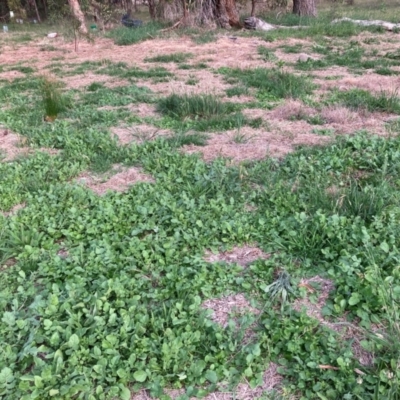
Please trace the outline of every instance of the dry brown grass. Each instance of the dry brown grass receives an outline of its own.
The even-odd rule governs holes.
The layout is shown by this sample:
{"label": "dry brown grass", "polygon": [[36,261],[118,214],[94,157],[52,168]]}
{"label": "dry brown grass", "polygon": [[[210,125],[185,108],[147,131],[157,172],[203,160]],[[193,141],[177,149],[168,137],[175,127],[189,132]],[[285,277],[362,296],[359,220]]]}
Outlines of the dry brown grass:
{"label": "dry brown grass", "polygon": [[[76,180],[79,182],[84,184],[98,195],[103,195],[110,191],[118,191],[120,192],[128,190],[131,185],[140,182],[154,182],[153,178],[147,174],[143,173],[140,168],[134,167],[126,168],[119,165],[115,165],[112,172],[103,176],[93,175],[86,172],[80,175]],[[112,175],[112,173],[120,170]]]}
{"label": "dry brown grass", "polygon": [[256,315],[260,314],[260,311],[251,306],[248,300],[244,297],[243,293],[224,297],[217,299],[211,299],[207,300],[202,304],[202,308],[207,309],[212,311],[211,319],[216,323],[225,328],[228,324],[229,320],[236,321],[239,315],[250,313]]}
{"label": "dry brown grass", "polygon": [[268,259],[271,255],[264,252],[260,249],[253,245],[245,245],[240,247],[235,247],[228,251],[223,252],[215,254],[210,251],[206,251],[204,258],[207,262],[218,262],[235,263],[245,267],[251,263],[259,259]]}
{"label": "dry brown grass", "polygon": [[26,137],[21,136],[14,133],[7,129],[0,127],[0,160],[5,161],[11,161],[20,156],[26,156],[36,151],[41,151],[46,152],[52,155],[58,154],[59,150],[55,149],[45,148],[38,148],[36,149],[26,146],[27,141]]}

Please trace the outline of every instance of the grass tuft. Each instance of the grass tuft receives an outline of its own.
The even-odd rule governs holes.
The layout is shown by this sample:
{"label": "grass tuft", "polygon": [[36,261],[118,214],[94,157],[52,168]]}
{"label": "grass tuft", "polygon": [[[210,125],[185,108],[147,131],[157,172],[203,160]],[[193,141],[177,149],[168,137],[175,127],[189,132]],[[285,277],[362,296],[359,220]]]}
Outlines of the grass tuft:
{"label": "grass tuft", "polygon": [[222,68],[218,71],[223,74],[228,79],[234,79],[241,82],[245,86],[257,88],[259,93],[266,93],[278,99],[289,98],[299,98],[311,94],[315,86],[310,79],[304,76],[294,74],[278,69],[257,68],[253,69],[240,69]]}
{"label": "grass tuft", "polygon": [[42,99],[45,112],[45,118],[51,121],[57,118],[58,114],[66,109],[66,99],[62,95],[60,89],[60,84],[47,78],[43,78],[40,89],[41,91]]}
{"label": "grass tuft", "polygon": [[145,40],[152,39],[158,35],[162,25],[158,23],[154,22],[150,22],[142,26],[135,28],[119,27],[109,32],[108,36],[114,40],[115,44],[123,46],[138,43]]}
{"label": "grass tuft", "polygon": [[193,57],[193,54],[189,53],[177,52],[179,53],[160,55],[144,59],[145,62],[150,62],[169,63],[173,62],[178,63],[182,63]]}

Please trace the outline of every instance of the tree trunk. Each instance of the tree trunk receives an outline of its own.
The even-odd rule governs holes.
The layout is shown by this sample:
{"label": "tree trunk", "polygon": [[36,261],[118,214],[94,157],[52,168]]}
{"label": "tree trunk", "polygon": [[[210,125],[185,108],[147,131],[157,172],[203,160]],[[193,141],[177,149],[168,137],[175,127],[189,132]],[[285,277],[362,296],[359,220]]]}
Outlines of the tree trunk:
{"label": "tree trunk", "polygon": [[[7,0],[0,0],[0,22],[8,21],[9,19],[9,13],[10,11],[9,7],[8,2]],[[11,11],[15,11],[13,10],[11,10]]]}
{"label": "tree trunk", "polygon": [[149,12],[151,19],[154,20],[156,19],[156,10],[157,12],[156,5],[156,1],[154,0],[148,0],[148,4]]}
{"label": "tree trunk", "polygon": [[252,2],[251,15],[250,13],[251,17],[255,17],[256,11],[256,4],[257,0],[252,0]]}
{"label": "tree trunk", "polygon": [[293,13],[302,16],[309,16],[316,17],[317,15],[316,5],[315,0],[293,0]]}
{"label": "tree trunk", "polygon": [[78,0],[68,0],[71,10],[73,15],[79,23],[79,32],[83,34],[88,34],[88,31],[85,22],[85,18],[83,13],[80,7]]}
{"label": "tree trunk", "polygon": [[217,19],[221,27],[227,29],[231,27],[241,28],[242,26],[240,22],[239,15],[236,6],[235,0],[218,0],[216,8]]}

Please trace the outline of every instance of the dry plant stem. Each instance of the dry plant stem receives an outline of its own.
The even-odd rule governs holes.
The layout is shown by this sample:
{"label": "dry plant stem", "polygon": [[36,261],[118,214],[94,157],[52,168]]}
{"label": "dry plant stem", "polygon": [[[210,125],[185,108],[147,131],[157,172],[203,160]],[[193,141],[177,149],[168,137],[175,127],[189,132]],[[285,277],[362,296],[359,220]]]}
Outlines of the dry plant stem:
{"label": "dry plant stem", "polygon": [[184,21],[185,17],[185,16],[183,17],[171,27],[164,29],[160,30],[160,32],[165,32],[170,31],[180,26],[180,24]]}

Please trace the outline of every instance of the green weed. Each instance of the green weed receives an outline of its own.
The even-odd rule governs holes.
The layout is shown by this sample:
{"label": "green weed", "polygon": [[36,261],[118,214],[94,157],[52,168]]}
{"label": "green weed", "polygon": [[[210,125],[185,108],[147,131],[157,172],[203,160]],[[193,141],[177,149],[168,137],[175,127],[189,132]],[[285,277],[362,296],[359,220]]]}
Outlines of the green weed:
{"label": "green weed", "polygon": [[193,118],[207,118],[225,115],[230,112],[229,106],[222,102],[214,95],[209,94],[201,95],[181,95],[173,94],[165,98],[161,98],[158,102],[157,109],[160,113],[176,118],[183,119],[188,117]]}
{"label": "green weed", "polygon": [[124,27],[120,27],[113,30],[108,34],[108,37],[112,38],[117,45],[122,45],[122,46],[134,44],[142,41],[151,39],[157,37],[162,26],[158,23],[154,22],[150,22],[138,27],[133,29]]}
{"label": "green weed", "polygon": [[182,63],[186,61],[193,56],[191,53],[186,53],[181,52],[177,53],[174,53],[170,54],[160,55],[148,58],[145,58],[144,62],[149,62],[168,63],[174,62],[177,63]]}
{"label": "green weed", "polygon": [[294,98],[298,98],[312,93],[314,86],[309,78],[292,74],[281,70],[276,69],[258,68],[241,70],[237,69],[222,68],[218,71],[228,78],[235,79],[239,81],[246,86],[256,88],[260,94],[265,93],[278,99],[291,97]]}
{"label": "green weed", "polygon": [[400,114],[400,101],[396,91],[389,93],[381,91],[377,96],[365,90],[357,89],[353,89],[346,91],[336,91],[332,93],[332,101],[353,109],[366,109],[372,112],[375,111],[380,111],[398,114]]}
{"label": "green weed", "polygon": [[234,86],[236,87],[229,88],[225,91],[228,97],[239,96],[243,95],[247,95],[249,94],[249,90],[247,87],[241,86]]}
{"label": "green weed", "polygon": [[66,100],[61,93],[59,88],[59,84],[44,77],[41,84],[41,91],[45,113],[45,117],[52,121],[57,118],[58,114],[65,110],[66,106]]}

